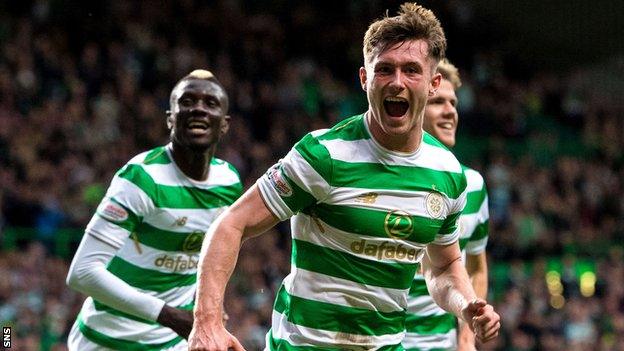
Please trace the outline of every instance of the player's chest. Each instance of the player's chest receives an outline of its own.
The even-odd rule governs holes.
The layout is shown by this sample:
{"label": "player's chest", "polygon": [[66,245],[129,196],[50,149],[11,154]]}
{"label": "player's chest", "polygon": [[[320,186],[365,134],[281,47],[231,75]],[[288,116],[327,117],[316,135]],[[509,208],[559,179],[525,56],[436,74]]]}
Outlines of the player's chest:
{"label": "player's chest", "polygon": [[315,214],[324,219],[328,219],[340,226],[350,228],[352,232],[382,237],[387,237],[424,243],[431,242],[440,231],[444,224],[444,220],[449,216],[450,200],[443,194],[434,190],[426,191],[414,191],[378,190],[372,191],[364,189],[342,188],[334,191],[326,201],[315,208]]}

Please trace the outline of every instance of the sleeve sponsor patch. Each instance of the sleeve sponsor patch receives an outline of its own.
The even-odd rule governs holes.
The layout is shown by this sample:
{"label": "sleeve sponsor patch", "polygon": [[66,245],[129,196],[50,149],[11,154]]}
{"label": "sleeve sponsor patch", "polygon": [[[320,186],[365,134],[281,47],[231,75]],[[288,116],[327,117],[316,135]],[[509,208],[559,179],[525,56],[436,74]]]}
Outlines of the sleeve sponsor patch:
{"label": "sleeve sponsor patch", "polygon": [[270,181],[271,185],[273,186],[280,196],[285,197],[289,197],[293,195],[293,190],[287,179],[286,180],[283,174],[282,175],[281,164],[279,163],[270,168],[267,172],[267,176]]}
{"label": "sleeve sponsor patch", "polygon": [[115,223],[119,223],[124,221],[128,219],[129,215],[126,209],[125,209],[120,205],[109,199],[103,201],[97,209],[97,213],[103,218]]}

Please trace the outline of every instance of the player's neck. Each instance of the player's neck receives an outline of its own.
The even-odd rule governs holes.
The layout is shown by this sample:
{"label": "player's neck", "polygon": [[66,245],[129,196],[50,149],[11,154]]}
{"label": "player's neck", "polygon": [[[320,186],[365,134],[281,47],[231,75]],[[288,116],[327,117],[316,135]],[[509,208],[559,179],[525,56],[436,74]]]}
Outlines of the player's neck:
{"label": "player's neck", "polygon": [[193,150],[178,144],[174,142],[172,146],[172,154],[174,161],[180,170],[188,177],[197,181],[205,181],[208,177],[210,168],[210,164],[216,150],[216,144],[212,146],[204,151]]}

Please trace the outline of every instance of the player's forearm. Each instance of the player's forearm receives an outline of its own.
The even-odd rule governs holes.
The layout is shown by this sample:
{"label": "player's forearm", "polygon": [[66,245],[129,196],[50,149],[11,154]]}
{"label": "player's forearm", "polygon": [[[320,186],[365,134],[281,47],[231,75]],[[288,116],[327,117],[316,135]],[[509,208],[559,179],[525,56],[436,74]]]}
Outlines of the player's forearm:
{"label": "player's forearm", "polygon": [[482,252],[481,254],[475,255],[467,255],[466,262],[466,268],[475,292],[479,298],[486,299],[487,295],[488,287],[488,270],[486,253]]}
{"label": "player's forearm", "polygon": [[243,229],[233,225],[234,220],[233,216],[227,214],[219,219],[211,228],[203,245],[198,268],[198,281],[195,307],[194,311],[195,321],[199,323],[222,323],[223,301],[226,285],[233,271],[237,261],[243,234]]}
{"label": "player's forearm", "polygon": [[452,313],[461,319],[462,315],[461,311],[468,303],[477,297],[472,287],[468,276],[460,258],[459,258],[442,268],[436,268],[429,264],[423,264],[427,285],[431,296],[440,307]]}
{"label": "player's forearm", "polygon": [[106,270],[106,266],[117,249],[92,237],[86,233],[78,249],[67,276],[67,283],[71,288],[91,297],[101,303],[137,317],[152,321],[156,320],[165,302],[155,297],[140,292]]}
{"label": "player's forearm", "polygon": [[476,342],[474,334],[466,322],[459,318],[458,345],[458,350],[470,349],[474,349]]}

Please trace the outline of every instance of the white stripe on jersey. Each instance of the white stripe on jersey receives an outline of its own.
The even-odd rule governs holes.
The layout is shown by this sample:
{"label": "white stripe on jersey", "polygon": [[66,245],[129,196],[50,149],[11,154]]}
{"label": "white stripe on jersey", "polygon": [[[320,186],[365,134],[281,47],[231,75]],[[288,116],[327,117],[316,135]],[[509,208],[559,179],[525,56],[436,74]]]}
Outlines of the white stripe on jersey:
{"label": "white stripe on jersey", "polygon": [[174,162],[167,164],[153,164],[147,165],[143,164],[139,165],[148,173],[155,183],[162,185],[179,187],[180,186],[193,187],[201,189],[208,189],[220,186],[227,186],[239,183],[238,175],[229,168],[227,164],[211,164],[208,179],[204,181],[194,181],[186,176],[178,169]]}
{"label": "white stripe on jersey", "polygon": [[[317,201],[323,201],[332,188],[330,185],[305,159],[294,147],[286,156],[283,163],[284,167],[283,168],[285,175],[297,184],[301,188],[310,194],[314,196]],[[305,179],[300,178],[305,176]]]}
{"label": "white stripe on jersey", "polygon": [[[389,191],[384,189],[382,190],[342,187],[341,187],[335,189],[331,194],[324,202],[333,205],[341,205],[358,208],[369,209],[370,207],[363,204],[360,197],[371,193],[378,192],[378,196],[374,199],[376,210],[381,210],[394,211],[398,209],[402,210],[414,216],[419,216],[425,218],[429,218],[432,216],[427,212],[426,205],[427,196],[432,192],[420,191],[409,191],[397,190]],[[441,194],[444,202],[444,209],[439,217],[446,217],[449,213],[449,209],[452,208],[457,200],[448,198],[445,194]]]}
{"label": "white stripe on jersey", "polygon": [[442,148],[430,145],[422,141],[418,152],[407,156],[400,156],[378,150],[370,139],[363,139],[347,141],[340,139],[334,139],[330,140],[319,140],[329,151],[332,159],[353,163],[355,162],[368,163],[384,163],[390,165],[417,167],[427,168],[439,171],[458,173],[462,172],[461,166],[452,153]]}
{"label": "white stripe on jersey", "polygon": [[467,187],[466,191],[469,192],[481,191],[483,189],[484,183],[483,177],[476,171],[471,169],[466,169],[465,172],[466,177],[467,181]]}
{"label": "white stripe on jersey", "polygon": [[341,306],[361,308],[367,309],[372,311],[387,312],[403,311],[404,307],[407,303],[405,294],[406,290],[386,288],[379,287],[358,283],[343,279],[329,276],[298,268],[294,265],[291,265],[291,272],[284,280],[284,287],[289,294],[311,300],[319,301]]}
{"label": "white stripe on jersey", "polygon": [[407,312],[411,314],[416,314],[416,313],[420,316],[436,316],[446,314],[447,312],[438,306],[430,295],[421,295],[423,296],[410,297],[408,301],[408,305]]}
{"label": "white stripe on jersey", "polygon": [[324,344],[330,347],[335,348],[340,346],[347,347],[350,345],[354,345],[363,350],[374,350],[381,345],[391,345],[400,343],[405,333],[389,334],[377,336],[373,335],[362,335],[339,332],[328,331],[310,328],[294,324],[288,321],[286,316],[279,313],[274,310],[272,314],[272,333],[274,338],[285,340],[290,344],[294,346],[309,346],[313,345],[317,347]]}
{"label": "white stripe on jersey", "polygon": [[442,349],[455,350],[457,347],[456,341],[457,337],[457,329],[454,329],[445,334],[423,335],[412,333],[406,333],[406,336],[401,345],[406,349],[415,348],[423,350],[434,349]]}
{"label": "white stripe on jersey", "polygon": [[[227,207],[227,206],[208,209],[186,209],[164,208],[159,208],[154,211],[158,212],[149,217],[144,218],[144,222],[154,227],[164,230],[174,232],[188,233],[194,231],[198,231],[205,232],[211,224]],[[184,224],[180,226],[177,222],[184,219]]]}
{"label": "white stripe on jersey", "polygon": [[108,336],[115,338],[122,338],[125,340],[143,343],[157,344],[166,342],[170,340],[175,336],[169,328],[164,328],[157,324],[151,325],[123,317],[114,315],[104,312],[100,312],[96,310],[91,297],[88,297],[85,301],[81,313],[81,317],[84,323],[89,327]]}
{"label": "white stripe on jersey", "polygon": [[[188,262],[190,258],[195,262],[194,265],[196,265],[199,259],[199,252],[191,255],[179,252],[171,252],[155,249],[137,242],[129,238],[117,253],[116,256],[125,260],[136,266],[146,269],[154,270],[164,273],[187,274],[195,274],[197,270],[197,267],[190,269],[178,270],[174,271],[173,269],[164,267],[164,265],[159,267],[155,263],[158,258],[163,258],[165,255],[169,258],[173,259],[174,263],[179,257],[181,261]],[[136,245],[140,246],[141,254],[137,250]]]}

